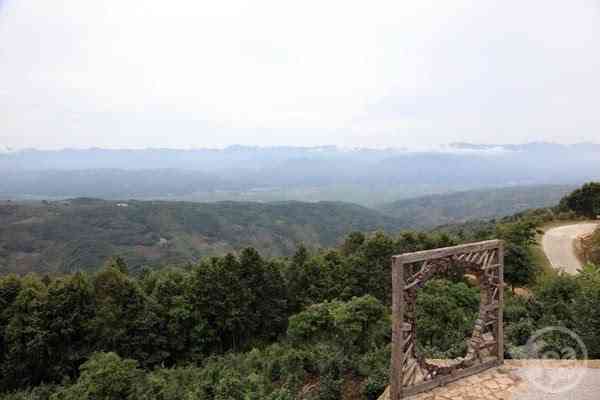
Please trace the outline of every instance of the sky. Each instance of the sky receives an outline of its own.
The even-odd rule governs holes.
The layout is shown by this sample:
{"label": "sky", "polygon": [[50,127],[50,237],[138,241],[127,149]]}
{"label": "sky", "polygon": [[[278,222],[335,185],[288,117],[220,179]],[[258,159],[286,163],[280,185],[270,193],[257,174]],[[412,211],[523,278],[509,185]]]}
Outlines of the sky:
{"label": "sky", "polygon": [[564,143],[600,140],[600,0],[465,0],[343,1],[231,0],[216,1],[158,0],[131,1],[117,0],[0,0],[0,148],[72,148],[221,147],[234,144],[269,146],[275,145],[369,147],[425,147],[460,141],[489,144],[546,141]]}

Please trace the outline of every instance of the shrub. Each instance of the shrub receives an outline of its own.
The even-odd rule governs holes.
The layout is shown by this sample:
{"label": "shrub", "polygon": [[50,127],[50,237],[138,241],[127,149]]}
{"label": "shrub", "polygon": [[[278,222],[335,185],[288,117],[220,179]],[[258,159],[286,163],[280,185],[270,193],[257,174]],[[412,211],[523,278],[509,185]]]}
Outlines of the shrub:
{"label": "shrub", "polygon": [[57,393],[51,396],[51,400],[95,400],[99,399],[108,400],[117,400],[134,399],[135,389],[143,377],[143,373],[138,367],[137,361],[128,359],[121,359],[116,353],[96,353],[80,367],[81,373],[79,378],[74,385],[64,388]]}
{"label": "shrub", "polygon": [[479,289],[470,287],[463,283],[453,283],[439,279],[434,279],[426,283],[418,293],[417,300],[417,334],[419,350],[429,357],[438,358],[453,358],[464,355],[466,348],[464,338],[470,336],[478,313],[479,305]]}
{"label": "shrub", "polygon": [[390,324],[387,308],[371,295],[361,297],[356,297],[347,302],[333,301],[315,305],[302,312],[291,317],[289,321],[288,336],[294,343],[308,343],[325,342],[339,347],[345,351],[360,354],[390,338]]}

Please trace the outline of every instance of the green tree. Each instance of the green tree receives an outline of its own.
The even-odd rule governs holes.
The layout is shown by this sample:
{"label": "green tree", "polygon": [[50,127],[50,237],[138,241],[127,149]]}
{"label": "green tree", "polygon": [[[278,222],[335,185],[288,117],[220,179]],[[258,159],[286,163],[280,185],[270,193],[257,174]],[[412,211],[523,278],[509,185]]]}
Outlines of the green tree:
{"label": "green tree", "polygon": [[284,269],[284,277],[287,288],[290,312],[297,312],[311,304],[320,302],[325,296],[325,289],[322,284],[324,280],[322,276],[325,273],[318,263],[316,259],[311,256],[305,246],[299,246],[292,258],[291,262],[287,263]]}
{"label": "green tree", "polygon": [[173,268],[165,268],[165,269],[153,272],[144,278],[144,283],[153,282],[146,288],[152,291],[148,294],[156,303],[156,311],[165,330],[165,334],[168,339],[167,343],[169,356],[169,364],[174,364],[178,361],[188,359],[192,345],[190,332],[194,329],[194,311],[186,296],[189,291],[192,277],[190,272]]}
{"label": "green tree", "polygon": [[417,335],[419,348],[427,356],[435,358],[451,358],[463,356],[466,349],[463,338],[470,336],[479,310],[479,289],[470,287],[463,283],[453,283],[440,279],[435,279],[427,282],[417,295]]}
{"label": "green tree", "polygon": [[136,387],[135,400],[182,400],[203,399],[201,388],[201,383],[203,379],[201,375],[202,370],[194,367],[180,367],[182,368],[158,369],[146,375],[144,380]]}
{"label": "green tree", "polygon": [[128,266],[125,260],[120,256],[117,256],[110,258],[105,265],[105,268],[114,268],[126,275],[128,274]]}
{"label": "green tree", "polygon": [[592,182],[584,184],[581,188],[576,190],[561,200],[559,207],[560,210],[564,211],[573,210],[577,215],[584,216],[588,218],[596,218],[596,216],[600,215],[600,182]]}
{"label": "green tree", "polygon": [[530,247],[536,243],[536,225],[534,221],[528,220],[521,220],[516,222],[506,223],[497,225],[496,230],[496,236],[505,241],[505,260],[504,279],[514,288],[530,285],[534,280],[537,268],[531,255]]}
{"label": "green tree", "polygon": [[248,334],[258,336],[263,339],[275,339],[277,335],[285,331],[287,323],[287,296],[285,282],[279,265],[272,262],[264,261],[255,248],[247,248],[242,251],[239,259],[241,270],[241,277],[242,285],[248,293],[248,317],[253,324],[245,329],[254,326],[254,331],[250,330]]}
{"label": "green tree", "polygon": [[539,326],[563,326],[571,329],[574,323],[575,313],[573,306],[576,297],[580,295],[581,288],[574,276],[563,274],[546,278],[534,290],[535,295],[531,309],[532,316]]}
{"label": "green tree", "polygon": [[22,279],[22,287],[10,307],[10,319],[5,329],[4,336],[6,351],[2,366],[1,380],[4,388],[13,388],[37,385],[46,378],[49,365],[49,353],[48,332],[45,324],[44,311],[47,300],[47,289],[39,278],[31,276]]}
{"label": "green tree", "polygon": [[121,355],[139,360],[143,366],[150,366],[162,363],[169,357],[165,328],[157,313],[157,305],[155,301],[144,293],[135,280],[125,275],[115,268],[108,267],[96,275],[93,281],[94,291],[96,302],[96,314],[91,322],[92,342],[96,351],[115,351]]}
{"label": "green tree", "polygon": [[391,324],[387,316],[389,310],[373,296],[354,297],[348,302],[335,301],[316,304],[289,318],[288,334],[289,338],[296,343],[308,343],[325,342],[335,345],[348,354],[354,352],[361,355],[365,350],[373,347],[389,338]]}
{"label": "green tree", "polygon": [[4,365],[4,361],[8,348],[5,337],[5,331],[16,310],[12,306],[22,288],[22,283],[20,278],[13,274],[11,274],[4,276],[0,276],[0,371]]}
{"label": "green tree", "polygon": [[234,255],[230,254],[221,258],[215,257],[204,263],[194,270],[188,297],[188,301],[194,309],[197,334],[206,345],[204,351],[208,353],[212,349],[219,351],[225,351],[231,349],[239,349],[244,343],[250,333],[255,331],[259,323],[254,316],[255,312],[249,306],[254,299],[253,289],[245,285],[243,275],[245,274],[239,261]]}
{"label": "green tree", "polygon": [[573,313],[574,325],[575,330],[584,342],[588,350],[588,356],[593,359],[600,358],[600,268],[593,265],[587,265],[576,279],[581,288],[576,294],[573,303],[573,309],[576,311]]}
{"label": "green tree", "polygon": [[346,238],[342,247],[342,251],[344,255],[349,255],[354,253],[362,246],[365,241],[365,235],[361,232],[351,232]]}
{"label": "green tree", "polygon": [[96,353],[86,362],[80,367],[81,373],[77,381],[74,385],[65,388],[52,396],[50,400],[118,400],[135,399],[134,395],[137,387],[143,379],[143,373],[138,367],[138,362],[130,359],[121,359],[116,353]]}
{"label": "green tree", "polygon": [[72,378],[76,377],[79,367],[89,355],[91,349],[89,323],[95,316],[95,302],[93,288],[90,281],[86,275],[80,273],[56,279],[49,284],[47,299],[44,310],[44,318],[48,335],[46,339],[48,348],[49,366],[48,374],[53,381],[59,382],[66,376]]}

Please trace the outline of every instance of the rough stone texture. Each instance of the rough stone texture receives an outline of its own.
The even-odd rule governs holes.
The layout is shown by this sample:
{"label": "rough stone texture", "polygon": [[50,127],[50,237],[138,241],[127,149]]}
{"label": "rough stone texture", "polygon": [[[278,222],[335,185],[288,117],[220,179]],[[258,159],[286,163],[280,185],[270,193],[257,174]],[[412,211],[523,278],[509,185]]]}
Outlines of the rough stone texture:
{"label": "rough stone texture", "polygon": [[[584,362],[553,361],[547,360],[516,361],[510,360],[504,366],[488,370],[481,373],[433,390],[413,396],[410,400],[564,400],[595,400],[600,399],[600,360]],[[579,376],[580,372],[584,372],[581,382],[565,393],[546,393],[529,382],[533,377],[558,384],[567,383]],[[389,400],[389,389],[378,400]]]}

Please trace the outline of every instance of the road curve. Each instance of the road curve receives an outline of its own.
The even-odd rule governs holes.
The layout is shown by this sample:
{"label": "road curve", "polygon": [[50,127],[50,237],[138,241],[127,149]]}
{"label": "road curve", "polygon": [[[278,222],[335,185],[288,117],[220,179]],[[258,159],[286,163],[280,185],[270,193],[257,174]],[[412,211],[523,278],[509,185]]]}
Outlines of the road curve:
{"label": "road curve", "polygon": [[575,274],[582,268],[582,264],[578,258],[575,251],[575,241],[577,237],[591,233],[598,227],[598,223],[577,223],[575,224],[567,225],[549,229],[544,234],[542,240],[542,247],[551,265],[555,268],[571,274]]}

